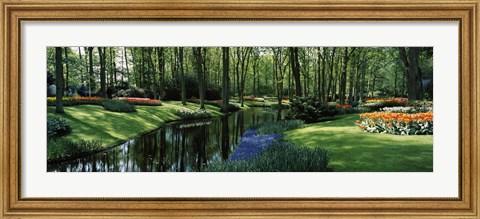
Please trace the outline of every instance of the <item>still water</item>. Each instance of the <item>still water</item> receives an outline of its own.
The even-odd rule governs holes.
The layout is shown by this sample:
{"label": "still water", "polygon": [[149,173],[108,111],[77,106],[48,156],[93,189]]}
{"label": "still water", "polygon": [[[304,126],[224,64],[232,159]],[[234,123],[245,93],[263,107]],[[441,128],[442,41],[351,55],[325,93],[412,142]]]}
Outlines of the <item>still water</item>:
{"label": "still water", "polygon": [[47,165],[47,171],[52,172],[184,172],[201,171],[212,161],[226,160],[235,148],[244,132],[252,126],[267,121],[275,121],[283,118],[287,112],[268,108],[251,108],[246,110],[235,112],[228,116],[210,119],[185,121],[168,124],[154,131],[139,137],[131,139],[120,145],[108,150],[89,156],[67,161]]}

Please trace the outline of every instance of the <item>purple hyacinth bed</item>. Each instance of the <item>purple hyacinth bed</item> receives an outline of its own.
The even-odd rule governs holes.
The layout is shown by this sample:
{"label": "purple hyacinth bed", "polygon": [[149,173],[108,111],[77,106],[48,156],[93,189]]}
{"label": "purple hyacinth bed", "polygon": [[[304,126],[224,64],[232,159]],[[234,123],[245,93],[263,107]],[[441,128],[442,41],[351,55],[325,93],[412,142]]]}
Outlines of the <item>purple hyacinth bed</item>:
{"label": "purple hyacinth bed", "polygon": [[248,159],[253,157],[269,147],[278,139],[279,139],[283,136],[279,134],[256,135],[256,130],[250,129],[245,132],[241,139],[239,144],[236,149],[233,153],[228,160],[231,161],[235,161]]}

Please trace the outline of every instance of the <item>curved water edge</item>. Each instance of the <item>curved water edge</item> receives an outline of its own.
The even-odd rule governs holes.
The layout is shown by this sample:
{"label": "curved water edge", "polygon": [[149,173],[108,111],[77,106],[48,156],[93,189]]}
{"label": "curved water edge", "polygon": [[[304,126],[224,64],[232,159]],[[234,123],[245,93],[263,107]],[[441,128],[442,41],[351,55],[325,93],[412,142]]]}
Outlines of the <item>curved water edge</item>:
{"label": "curved water edge", "polygon": [[71,160],[47,164],[47,171],[62,172],[185,172],[200,171],[211,162],[228,159],[237,146],[244,132],[252,126],[263,122],[279,120],[285,117],[286,112],[282,110],[276,110],[269,108],[252,108],[235,112],[228,115],[214,118],[167,123],[158,129],[131,139],[122,144],[98,153]]}

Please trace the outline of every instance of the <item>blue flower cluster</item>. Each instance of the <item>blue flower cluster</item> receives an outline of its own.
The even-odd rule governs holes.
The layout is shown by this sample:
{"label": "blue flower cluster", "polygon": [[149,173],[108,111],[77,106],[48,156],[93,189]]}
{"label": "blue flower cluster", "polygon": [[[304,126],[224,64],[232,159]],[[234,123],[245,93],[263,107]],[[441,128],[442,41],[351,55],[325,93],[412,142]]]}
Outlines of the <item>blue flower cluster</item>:
{"label": "blue flower cluster", "polygon": [[278,139],[283,136],[279,134],[271,134],[261,135],[257,136],[255,130],[251,129],[245,132],[241,139],[239,144],[236,149],[233,153],[228,160],[231,161],[243,160],[248,159],[258,154],[270,146]]}

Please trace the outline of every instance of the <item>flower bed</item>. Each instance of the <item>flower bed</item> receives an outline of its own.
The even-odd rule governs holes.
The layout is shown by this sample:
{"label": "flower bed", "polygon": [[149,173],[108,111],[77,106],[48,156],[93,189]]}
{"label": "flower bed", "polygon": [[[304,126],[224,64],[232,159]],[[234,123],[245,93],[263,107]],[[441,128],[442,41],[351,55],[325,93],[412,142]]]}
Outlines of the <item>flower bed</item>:
{"label": "flower bed", "polygon": [[157,106],[159,106],[161,105],[161,101],[160,100],[145,98],[126,97],[119,97],[121,98],[116,98],[116,99],[125,101],[131,104],[136,105]]}
{"label": "flower bed", "polygon": [[344,109],[351,108],[353,107],[349,104],[345,104],[341,105],[340,104],[336,105],[336,108],[339,109]]}
{"label": "flower bed", "polygon": [[419,113],[409,114],[405,113],[383,112],[374,112],[372,113],[368,113],[360,114],[360,120],[356,120],[356,125],[366,132],[381,133],[387,133],[399,135],[414,135],[433,134],[433,112]]}
{"label": "flower bed", "polygon": [[386,112],[403,113],[421,113],[433,111],[433,107],[429,106],[421,107],[413,107],[410,106],[406,107],[386,107],[379,110]]}
{"label": "flower bed", "polygon": [[259,98],[253,97],[245,96],[244,95],[243,100],[248,101],[256,101],[263,102],[266,100],[263,98]]}
{"label": "flower bed", "polygon": [[[77,96],[79,97],[63,97],[62,100],[64,106],[70,106],[86,104],[97,105],[103,105],[103,101],[106,99],[99,97],[83,97]],[[56,97],[47,97],[47,106],[56,106]]]}
{"label": "flower bed", "polygon": [[278,139],[283,136],[279,134],[269,134],[257,136],[256,131],[252,129],[253,130],[247,130],[241,139],[239,145],[233,153],[228,160],[231,161],[239,160],[243,160],[251,158],[255,156],[269,147]]}

